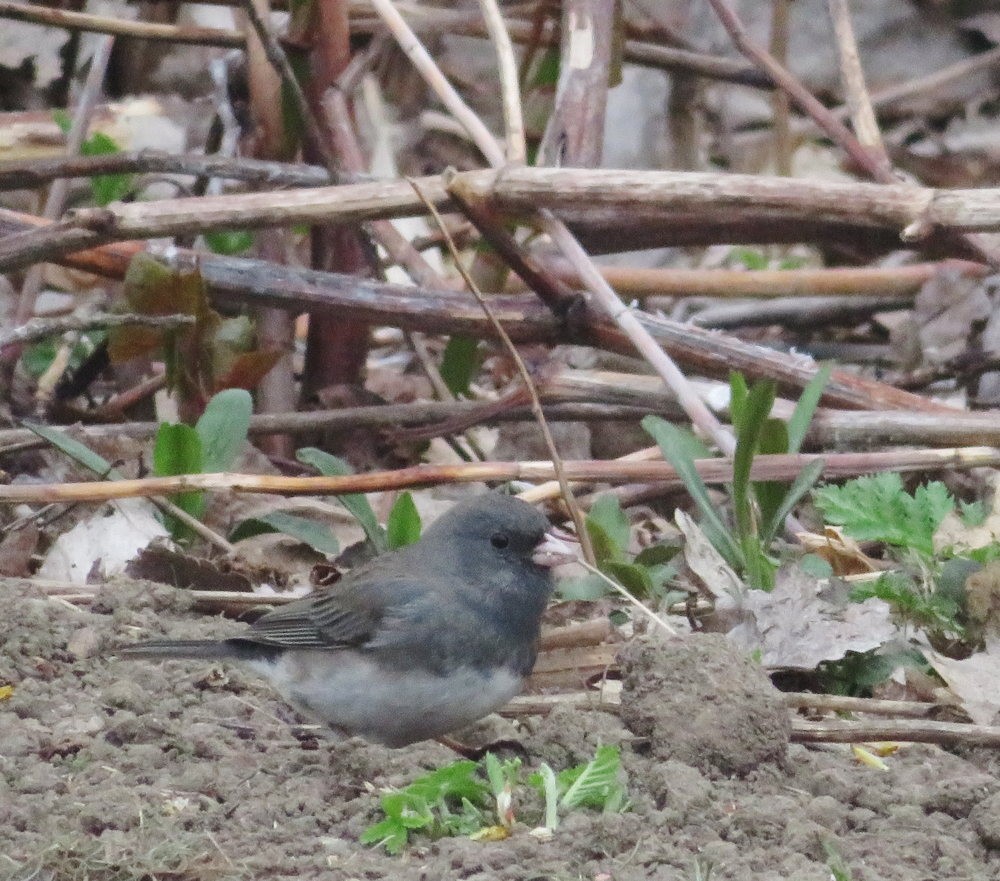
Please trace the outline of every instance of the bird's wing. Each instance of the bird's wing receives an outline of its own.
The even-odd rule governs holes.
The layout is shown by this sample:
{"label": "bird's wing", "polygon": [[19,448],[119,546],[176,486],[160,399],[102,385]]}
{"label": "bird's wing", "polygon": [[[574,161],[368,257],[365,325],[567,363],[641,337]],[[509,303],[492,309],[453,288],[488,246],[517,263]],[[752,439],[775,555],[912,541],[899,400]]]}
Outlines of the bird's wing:
{"label": "bird's wing", "polygon": [[400,578],[353,580],[324,593],[297,601],[269,612],[256,621],[242,639],[285,648],[320,648],[331,649],[364,646],[378,634],[384,619],[397,616],[417,596],[427,590],[413,580]]}

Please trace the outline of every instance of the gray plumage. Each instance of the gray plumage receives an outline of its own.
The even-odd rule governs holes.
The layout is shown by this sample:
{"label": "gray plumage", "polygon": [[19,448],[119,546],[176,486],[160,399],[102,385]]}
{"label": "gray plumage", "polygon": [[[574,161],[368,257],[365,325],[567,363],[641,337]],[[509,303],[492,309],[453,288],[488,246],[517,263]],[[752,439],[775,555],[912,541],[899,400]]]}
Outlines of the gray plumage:
{"label": "gray plumage", "polygon": [[182,658],[241,661],[270,680],[276,689],[296,707],[341,731],[396,746],[443,734],[483,717],[515,695],[534,664],[540,620],[552,587],[549,572],[531,559],[545,539],[548,521],[529,504],[491,492],[455,506],[431,525],[418,543],[383,555],[352,571],[329,590],[280,607],[262,616],[244,633],[225,640],[162,640],[123,647],[115,653],[131,658]]}

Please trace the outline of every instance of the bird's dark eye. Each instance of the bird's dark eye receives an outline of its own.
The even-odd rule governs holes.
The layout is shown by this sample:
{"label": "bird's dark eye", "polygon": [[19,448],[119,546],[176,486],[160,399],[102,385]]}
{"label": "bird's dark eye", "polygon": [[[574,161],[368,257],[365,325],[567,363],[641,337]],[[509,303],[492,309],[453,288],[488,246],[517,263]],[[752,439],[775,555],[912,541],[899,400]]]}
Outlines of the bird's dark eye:
{"label": "bird's dark eye", "polygon": [[493,547],[497,549],[503,549],[507,547],[509,543],[509,539],[508,536],[499,532],[493,534],[490,540]]}

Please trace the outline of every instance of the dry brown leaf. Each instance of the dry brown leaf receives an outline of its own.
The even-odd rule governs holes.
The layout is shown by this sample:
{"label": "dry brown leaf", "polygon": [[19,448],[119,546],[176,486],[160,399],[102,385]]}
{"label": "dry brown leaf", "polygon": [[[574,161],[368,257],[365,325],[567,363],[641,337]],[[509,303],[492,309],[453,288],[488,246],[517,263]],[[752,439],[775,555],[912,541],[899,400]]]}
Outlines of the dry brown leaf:
{"label": "dry brown leaf", "polygon": [[797,567],[783,569],[778,574],[774,591],[749,590],[743,600],[743,610],[749,614],[747,620],[730,632],[729,637],[747,651],[760,651],[764,666],[812,670],[823,661],[839,660],[849,651],[862,652],[877,648],[898,634],[888,604],[881,600],[872,598],[860,603],[831,598],[828,583],[815,578]]}

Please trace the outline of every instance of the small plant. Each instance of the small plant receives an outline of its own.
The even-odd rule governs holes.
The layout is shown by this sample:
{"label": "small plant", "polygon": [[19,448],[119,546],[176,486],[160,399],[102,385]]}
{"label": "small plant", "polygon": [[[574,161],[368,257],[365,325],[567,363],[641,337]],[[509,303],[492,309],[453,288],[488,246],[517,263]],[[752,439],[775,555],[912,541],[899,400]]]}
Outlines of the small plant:
{"label": "small plant", "polygon": [[582,806],[597,809],[605,813],[616,813],[622,810],[625,803],[625,788],[621,780],[620,752],[615,746],[601,746],[596,749],[595,757],[587,764],[570,768],[556,774],[547,763],[543,763],[539,771],[529,778],[529,782],[541,791],[545,801],[544,828],[553,831],[557,828],[561,817]]}
{"label": "small plant", "polygon": [[732,421],[737,440],[733,461],[733,478],[731,489],[734,524],[727,524],[710,498],[705,484],[695,467],[695,459],[708,454],[693,437],[659,417],[646,416],[641,423],[657,442],[665,459],[676,469],[702,515],[702,527],[711,542],[731,567],[746,578],[751,587],[768,590],[773,588],[778,562],[773,555],[772,546],[788,515],[819,478],[824,464],[819,459],[806,466],[793,482],[769,481],[751,481],[750,474],[754,457],[759,453],[798,453],[830,372],[829,367],[822,367],[805,388],[788,422],[769,416],[777,392],[773,382],[760,382],[749,388],[741,374],[732,374],[730,380]]}
{"label": "small plant", "polygon": [[480,765],[470,760],[462,760],[422,776],[404,788],[383,794],[380,799],[380,807],[386,818],[364,830],[360,839],[362,843],[383,846],[389,854],[399,853],[407,844],[411,834],[420,833],[432,838],[471,834],[482,827],[489,808],[491,793],[489,784],[479,776]]}
{"label": "small plant", "polygon": [[[194,427],[181,423],[160,425],[154,442],[153,471],[156,476],[175,476],[179,475],[223,472],[231,469],[247,439],[252,406],[250,394],[242,389],[229,389],[212,396]],[[175,495],[171,499],[177,506],[199,520],[206,509],[204,492],[194,491]],[[168,517],[166,526],[175,538],[188,535],[187,527]]]}
{"label": "small plant", "polygon": [[[905,489],[898,473],[881,473],[852,479],[840,486],[825,486],[814,491],[814,502],[827,522],[840,526],[848,536],[863,541],[877,541],[886,545],[898,569],[882,574],[876,581],[856,587],[851,597],[859,602],[874,596],[886,601],[903,621],[924,631],[935,642],[963,639],[966,635],[964,616],[964,580],[979,564],[972,556],[962,557],[935,549],[934,536],[943,521],[955,508],[955,501],[944,485],[936,481],[920,486],[910,495]],[[969,513],[973,516],[978,512],[973,508]]]}
{"label": "small plant", "polygon": [[176,394],[182,421],[191,422],[198,418],[212,394],[227,388],[253,389],[281,357],[281,351],[256,348],[254,326],[247,316],[225,317],[211,307],[203,281],[198,272],[172,269],[142,251],[131,260],[123,284],[125,309],[144,315],[193,315],[194,323],[170,330],[144,326],[113,327],[108,334],[108,354],[112,363],[123,363],[135,358],[156,355],[164,360],[168,387]]}
{"label": "small plant", "polygon": [[934,534],[944,519],[955,507],[954,499],[943,484],[937,481],[918,487],[912,495],[905,491],[900,475],[894,471],[852,479],[841,486],[830,485],[816,489],[813,495],[814,502],[827,522],[843,527],[847,534],[858,540],[877,541],[898,547],[912,549],[928,559],[934,556]]}
{"label": "small plant", "polygon": [[[95,204],[102,207],[122,199],[132,191],[134,180],[133,174],[105,174],[95,175],[90,178],[91,192]],[[79,153],[83,156],[109,155],[120,153],[122,149],[113,138],[101,132],[95,132],[82,142]],[[71,116],[63,110],[57,108],[54,112],[55,121],[64,134],[68,134],[72,126]]]}
{"label": "small plant", "polygon": [[[614,495],[605,494],[598,497],[585,517],[585,526],[591,539],[598,569],[606,576],[615,580],[637,598],[663,597],[670,582],[676,574],[677,568],[673,560],[679,548],[669,543],[658,543],[645,548],[634,556],[629,552],[630,528],[628,519]],[[580,577],[565,579],[559,583],[559,591],[562,596],[573,599],[595,599],[607,593],[609,585],[597,574],[588,574]],[[677,600],[685,595],[679,591]]]}
{"label": "small plant", "polygon": [[541,795],[544,801],[544,809],[536,824],[551,832],[557,828],[560,818],[575,810],[586,808],[612,813],[626,809],[619,750],[612,746],[600,746],[589,763],[556,773],[546,764],[524,781],[519,760],[502,761],[489,754],[479,763],[464,759],[422,776],[404,788],[385,793],[379,799],[384,818],[366,829],[361,836],[361,843],[384,847],[391,854],[399,853],[409,842],[411,835],[419,834],[432,838],[465,835],[487,838],[502,837],[514,823],[514,803],[519,790],[526,785]]}

